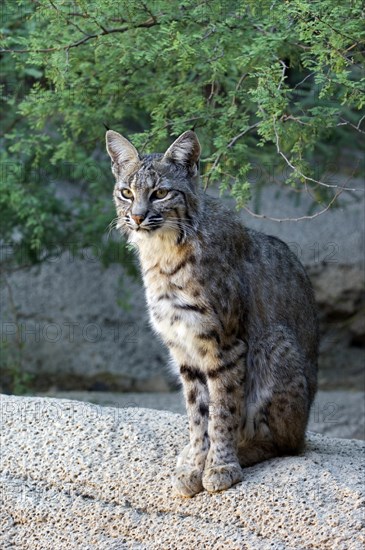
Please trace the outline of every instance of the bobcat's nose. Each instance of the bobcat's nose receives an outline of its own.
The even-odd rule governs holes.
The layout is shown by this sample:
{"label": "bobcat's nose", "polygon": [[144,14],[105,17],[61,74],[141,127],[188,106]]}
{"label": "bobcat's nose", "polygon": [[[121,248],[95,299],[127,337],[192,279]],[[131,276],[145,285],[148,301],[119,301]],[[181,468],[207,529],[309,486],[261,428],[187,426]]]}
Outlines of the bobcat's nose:
{"label": "bobcat's nose", "polygon": [[132,213],[131,217],[135,222],[138,225],[140,225],[143,221],[145,219],[145,215],[143,214],[139,214],[133,215]]}

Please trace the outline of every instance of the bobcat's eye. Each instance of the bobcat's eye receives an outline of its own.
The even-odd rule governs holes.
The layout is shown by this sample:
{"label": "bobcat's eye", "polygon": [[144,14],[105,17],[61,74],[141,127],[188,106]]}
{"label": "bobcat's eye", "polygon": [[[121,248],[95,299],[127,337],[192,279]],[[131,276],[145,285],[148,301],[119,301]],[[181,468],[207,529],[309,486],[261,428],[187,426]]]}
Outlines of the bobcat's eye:
{"label": "bobcat's eye", "polygon": [[124,198],[129,199],[133,199],[133,193],[130,188],[125,188],[121,190],[121,194]]}
{"label": "bobcat's eye", "polygon": [[158,189],[152,194],[151,199],[162,199],[166,197],[169,191],[166,189],[161,188],[159,189]]}

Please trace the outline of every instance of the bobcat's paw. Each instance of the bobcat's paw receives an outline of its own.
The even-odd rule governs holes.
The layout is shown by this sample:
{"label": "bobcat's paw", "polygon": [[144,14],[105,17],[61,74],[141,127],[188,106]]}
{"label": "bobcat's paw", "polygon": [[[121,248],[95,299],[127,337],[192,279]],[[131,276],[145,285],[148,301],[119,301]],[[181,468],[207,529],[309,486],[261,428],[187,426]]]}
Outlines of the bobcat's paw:
{"label": "bobcat's paw", "polygon": [[236,463],[230,463],[209,467],[204,470],[202,482],[205,489],[210,492],[215,492],[224,490],[241,481],[243,477],[243,473],[241,467]]}
{"label": "bobcat's paw", "polygon": [[198,470],[198,469],[191,466],[186,465],[177,468],[175,474],[173,482],[173,486],[175,491],[179,496],[186,497],[191,497],[203,490],[202,479],[202,471]]}

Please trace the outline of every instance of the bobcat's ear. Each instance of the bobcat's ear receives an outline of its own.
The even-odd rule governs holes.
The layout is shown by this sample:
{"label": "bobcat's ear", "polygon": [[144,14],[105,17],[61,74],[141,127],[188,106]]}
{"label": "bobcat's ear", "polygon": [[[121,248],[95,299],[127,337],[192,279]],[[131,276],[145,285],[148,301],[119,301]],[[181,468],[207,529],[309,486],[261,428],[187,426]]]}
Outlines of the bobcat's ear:
{"label": "bobcat's ear", "polygon": [[139,160],[139,156],[138,152],[134,146],[125,138],[118,133],[112,130],[108,130],[106,133],[106,147],[107,151],[111,158],[113,163],[124,170],[127,170],[133,166],[136,165]]}
{"label": "bobcat's ear", "polygon": [[189,130],[180,135],[175,141],[167,150],[164,155],[163,160],[167,160],[179,166],[186,168],[196,174],[197,172],[197,167],[200,156],[201,149],[199,141],[196,134],[191,130]]}

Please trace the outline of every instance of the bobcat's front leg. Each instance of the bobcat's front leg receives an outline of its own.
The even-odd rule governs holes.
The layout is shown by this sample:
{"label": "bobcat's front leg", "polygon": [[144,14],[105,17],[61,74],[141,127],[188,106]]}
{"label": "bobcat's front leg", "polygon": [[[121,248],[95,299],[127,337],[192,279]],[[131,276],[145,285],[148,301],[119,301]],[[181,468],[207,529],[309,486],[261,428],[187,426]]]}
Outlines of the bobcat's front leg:
{"label": "bobcat's front leg", "polygon": [[182,496],[190,497],[203,490],[202,478],[205,462],[209,448],[208,427],[209,399],[206,376],[200,369],[187,365],[180,365],[180,372],[182,379],[188,417],[189,422],[190,442],[184,449],[178,458],[176,471],[174,481],[174,487],[177,493]]}
{"label": "bobcat's front leg", "polygon": [[242,419],[242,414],[244,395],[244,376],[247,350],[244,341],[236,340],[225,353],[221,353],[221,357],[219,363],[207,371],[207,384],[210,398],[208,432],[210,443],[209,452],[206,459],[202,482],[205,489],[211,492],[227,489],[242,479],[242,472],[237,455],[239,430]]}

